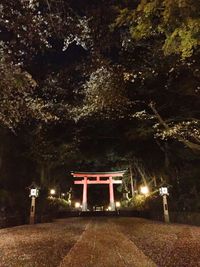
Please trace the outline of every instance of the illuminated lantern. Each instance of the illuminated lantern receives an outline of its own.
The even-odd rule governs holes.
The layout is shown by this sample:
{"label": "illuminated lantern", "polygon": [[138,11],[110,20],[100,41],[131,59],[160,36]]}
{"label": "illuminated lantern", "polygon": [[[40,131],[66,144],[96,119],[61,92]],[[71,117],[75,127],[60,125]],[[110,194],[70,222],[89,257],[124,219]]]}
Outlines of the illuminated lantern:
{"label": "illuminated lantern", "polygon": [[169,195],[168,190],[168,188],[166,187],[161,187],[160,189],[159,187],[159,192],[161,196],[165,195]]}
{"label": "illuminated lantern", "polygon": [[29,187],[30,193],[29,192],[29,197],[31,197],[31,201],[30,216],[30,224],[34,224],[35,222],[35,213],[36,199],[39,195],[39,189],[40,189],[35,183],[34,181]]}

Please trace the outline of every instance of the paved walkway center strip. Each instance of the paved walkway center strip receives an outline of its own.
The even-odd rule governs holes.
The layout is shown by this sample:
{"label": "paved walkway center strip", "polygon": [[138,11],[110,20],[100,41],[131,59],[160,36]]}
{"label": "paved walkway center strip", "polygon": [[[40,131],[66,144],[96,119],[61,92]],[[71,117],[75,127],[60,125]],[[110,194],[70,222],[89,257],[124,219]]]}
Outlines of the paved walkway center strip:
{"label": "paved walkway center strip", "polygon": [[97,223],[93,222],[88,225],[86,231],[82,235],[78,242],[74,246],[66,256],[61,263],[59,267],[153,267],[157,265],[149,258],[130,240],[126,236],[119,232],[117,228],[114,224],[106,222]]}

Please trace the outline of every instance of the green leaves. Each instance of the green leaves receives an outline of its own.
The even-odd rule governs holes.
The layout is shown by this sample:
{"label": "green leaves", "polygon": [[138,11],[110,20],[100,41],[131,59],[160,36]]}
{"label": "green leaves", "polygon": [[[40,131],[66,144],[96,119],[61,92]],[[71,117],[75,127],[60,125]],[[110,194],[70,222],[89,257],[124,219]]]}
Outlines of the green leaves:
{"label": "green leaves", "polygon": [[164,54],[169,55],[173,53],[177,53],[180,54],[182,59],[185,59],[191,57],[196,49],[200,43],[200,19],[188,19],[181,27],[177,28],[170,34],[166,40],[164,45],[163,46]]}
{"label": "green leaves", "polygon": [[199,45],[200,41],[200,22],[199,18],[200,6],[194,1],[181,0],[171,1],[166,0],[164,1],[157,0],[145,1],[141,0],[136,9],[132,10],[125,9],[121,11],[115,22],[116,27],[127,26],[134,41],[136,42],[143,39],[164,37],[164,44],[160,43],[161,46],[165,55],[177,54],[183,60],[192,56]]}

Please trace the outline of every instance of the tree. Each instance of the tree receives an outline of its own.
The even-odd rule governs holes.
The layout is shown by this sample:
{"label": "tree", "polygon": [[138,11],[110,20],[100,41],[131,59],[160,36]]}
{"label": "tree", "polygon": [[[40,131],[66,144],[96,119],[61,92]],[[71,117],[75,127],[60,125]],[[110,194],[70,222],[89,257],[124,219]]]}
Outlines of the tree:
{"label": "tree", "polygon": [[42,99],[39,98],[35,93],[36,83],[28,72],[22,70],[17,66],[12,63],[1,51],[0,68],[1,79],[0,84],[0,123],[5,126],[12,130],[22,123],[30,121],[32,119],[30,118],[42,121],[46,121],[55,119],[48,111],[47,106]]}
{"label": "tree", "polygon": [[131,36],[135,41],[154,39],[154,43],[161,38],[160,44],[165,55],[178,54],[183,59],[190,57],[194,54],[200,44],[199,36],[200,30],[200,22],[199,17],[200,7],[198,2],[194,0],[180,0],[170,1],[154,0],[148,1],[144,0],[140,0],[136,8],[134,9],[128,9],[128,8],[120,10],[120,14],[116,20],[116,25],[120,27],[124,25],[128,27]]}
{"label": "tree", "polygon": [[157,137],[161,137],[161,139],[165,139],[170,138],[176,139],[181,142],[186,146],[194,151],[199,151],[200,149],[200,121],[193,118],[189,119],[191,120],[178,122],[177,123],[173,121],[169,124],[164,121],[157,111],[153,103],[150,103],[149,107],[150,106],[160,124],[164,129],[162,130],[158,129],[158,125],[154,125],[154,128],[157,128],[157,132],[156,135]]}
{"label": "tree", "polygon": [[[199,145],[199,82],[200,76],[198,35],[199,31],[198,12],[199,4],[195,1],[163,1],[159,0],[143,1],[90,1],[52,0],[10,1],[2,0],[0,7],[0,38],[2,46],[0,93],[0,117],[1,125],[10,129],[16,133],[13,143],[25,148],[26,154],[18,148],[17,152],[26,162],[27,170],[21,163],[16,168],[25,172],[24,177],[30,177],[27,169],[34,168],[33,175],[46,186],[56,177],[61,184],[64,179],[67,187],[71,182],[70,173],[66,180],[66,172],[78,168],[82,170],[111,170],[132,166],[135,158],[141,159],[143,169],[157,178],[153,180],[158,182],[161,176],[166,177],[180,190],[180,195],[184,192],[188,175],[193,188],[198,186],[197,180],[191,177],[195,168],[194,178],[199,176],[195,166],[199,164],[199,156],[196,152]],[[7,172],[13,159],[11,153],[0,163]],[[14,148],[8,141],[3,151]],[[192,171],[190,176],[182,166],[187,166]],[[144,179],[141,173],[137,170],[138,180]],[[10,179],[17,182],[14,172]]]}
{"label": "tree", "polygon": [[7,51],[19,64],[30,63],[37,56],[46,51],[53,51],[57,50],[65,51],[71,43],[75,42],[85,48],[90,45],[89,34],[90,31],[88,25],[86,17],[80,17],[71,7],[69,1],[65,1],[45,0],[41,1],[35,0],[21,1],[2,1],[1,3],[0,26],[2,31],[1,38],[8,44]]}
{"label": "tree", "polygon": [[80,117],[95,115],[96,116],[102,116],[106,118],[110,116],[115,116],[117,111],[117,117],[124,116],[124,112],[130,108],[130,102],[126,94],[126,88],[119,70],[117,68],[116,70],[110,67],[103,66],[92,72],[87,82],[83,85],[84,91],[84,95],[83,106],[77,110],[78,114],[80,111]]}

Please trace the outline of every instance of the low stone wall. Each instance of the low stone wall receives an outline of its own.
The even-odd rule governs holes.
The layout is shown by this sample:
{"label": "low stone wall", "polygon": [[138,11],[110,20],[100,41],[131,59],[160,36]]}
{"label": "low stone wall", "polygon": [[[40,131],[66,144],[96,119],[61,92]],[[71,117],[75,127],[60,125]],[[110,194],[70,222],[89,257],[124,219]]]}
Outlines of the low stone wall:
{"label": "low stone wall", "polygon": [[0,216],[0,228],[4,228],[9,227],[16,226],[20,225],[25,224],[25,221],[21,218],[18,216],[10,216],[6,217],[4,216]]}
{"label": "low stone wall", "polygon": [[111,211],[86,211],[88,212],[74,211],[60,212],[57,214],[57,218],[76,217],[80,216],[81,217],[98,217],[102,216],[109,217],[115,216],[126,217],[138,217],[149,218],[149,212],[143,211],[127,210],[123,210],[119,209],[121,210]]}
{"label": "low stone wall", "polygon": [[180,223],[194,225],[200,226],[200,213],[190,212],[170,212],[170,221],[176,223]]}
{"label": "low stone wall", "polygon": [[[200,213],[194,212],[169,212],[170,222],[173,223],[177,223],[193,225],[200,226]],[[163,214],[154,212],[150,212],[150,219],[160,221],[164,221],[164,219]]]}
{"label": "low stone wall", "polygon": [[[99,211],[97,212],[82,212],[78,211],[66,212],[61,212],[57,214],[56,218],[60,218],[86,216],[110,216],[131,217],[139,217],[160,221],[164,221],[163,215],[161,213],[149,212],[140,211],[128,210],[121,210],[118,212]],[[190,212],[170,212],[170,222],[173,223],[177,223],[193,225],[200,226],[200,213]],[[28,223],[28,221],[24,221],[22,218],[14,216],[7,217],[3,216],[0,216],[0,228],[10,227]],[[44,215],[42,216],[37,216],[36,221],[38,223],[51,222],[54,218],[48,215]]]}

